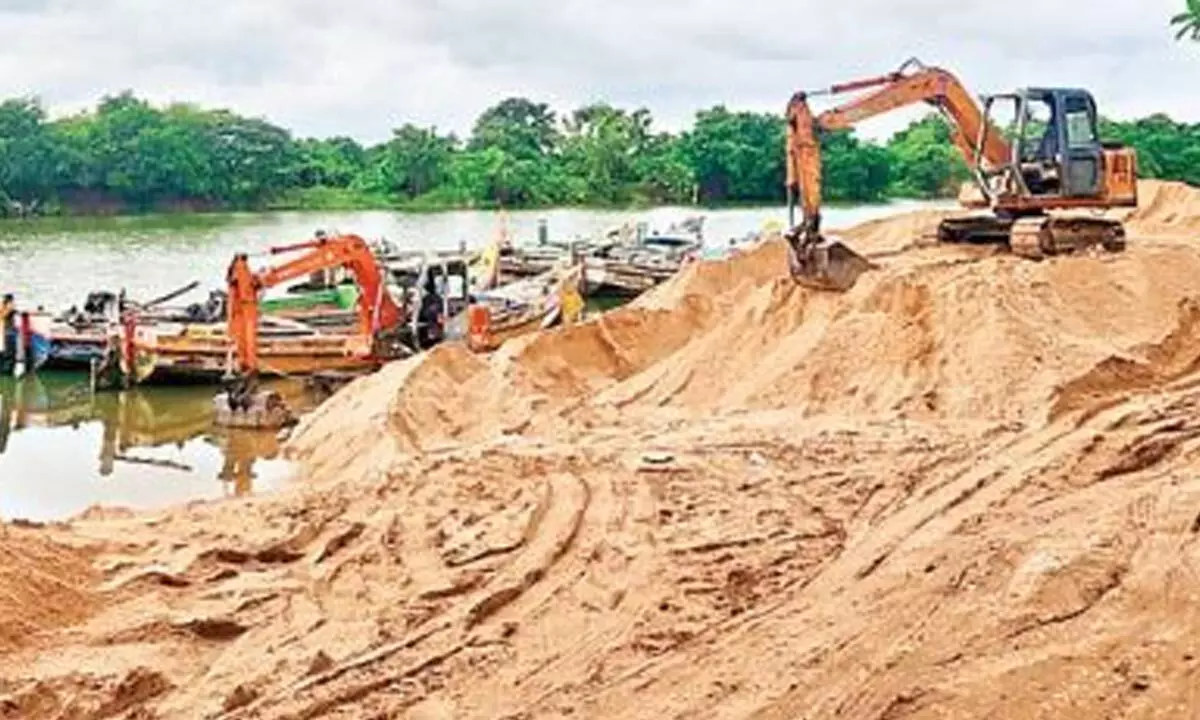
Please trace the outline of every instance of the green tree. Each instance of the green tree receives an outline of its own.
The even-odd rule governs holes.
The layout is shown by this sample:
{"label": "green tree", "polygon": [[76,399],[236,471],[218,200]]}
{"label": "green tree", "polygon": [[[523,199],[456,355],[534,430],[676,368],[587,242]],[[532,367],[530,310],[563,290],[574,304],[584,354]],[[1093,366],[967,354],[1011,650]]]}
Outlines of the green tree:
{"label": "green tree", "polygon": [[601,103],[586,106],[575,111],[566,122],[566,136],[563,142],[562,162],[568,176],[580,179],[576,192],[582,197],[607,202],[629,202],[641,179],[636,160],[646,152],[649,141],[651,118],[648,110],[642,109],[630,113],[607,104]]}
{"label": "green tree", "polygon": [[687,150],[699,188],[699,199],[704,202],[777,200],[782,199],[785,173],[784,144],[784,121],[780,116],[746,112],[732,112],[722,105],[697,113],[693,130],[686,136]]}
{"label": "green tree", "polygon": [[[685,138],[701,201],[779,202],[784,198],[785,168],[785,127],[783,118],[774,115],[729,111],[723,105],[698,113],[694,128]],[[859,142],[849,131],[821,133],[823,199],[834,201],[873,201],[883,199],[888,193],[891,158],[886,150],[872,143]]]}
{"label": "green tree", "polygon": [[1163,114],[1155,114],[1148,117],[1129,122],[1101,121],[1101,132],[1104,137],[1132,146],[1137,151],[1139,173],[1142,177],[1180,180],[1194,184],[1200,184],[1200,124],[1180,123]]}
{"label": "green tree", "polygon": [[161,127],[161,114],[144,101],[137,98],[129,91],[115,96],[106,96],[100,102],[92,121],[85,129],[86,140],[91,147],[90,158],[101,186],[140,208],[147,208],[155,190],[153,174],[160,163],[150,152],[155,149],[152,137]]}
{"label": "green tree", "polygon": [[[87,211],[287,207],[467,207],[702,202],[782,202],[784,195],[784,122],[777,114],[738,112],[719,105],[697,113],[691,130],[676,134],[656,131],[650,111],[594,102],[560,118],[546,104],[512,97],[482,112],[467,143],[433,129],[404,123],[384,142],[367,148],[348,137],[297,140],[286,130],[262,119],[180,103],[158,108],[128,91],[102,98],[95,109],[51,120],[36,98],[16,98],[0,102],[0,212],[39,210]],[[821,136],[824,200],[852,202],[873,201],[890,196],[937,197],[952,193],[969,174],[941,117],[933,114],[896,133],[883,147],[845,131]],[[1200,126],[1158,114],[1134,120],[1101,120],[1101,136],[1136,148],[1142,176],[1200,183]]]}
{"label": "green tree", "polygon": [[470,142],[470,149],[475,150],[491,147],[501,150],[515,158],[525,160],[541,159],[555,151],[559,141],[559,133],[556,127],[556,114],[544,103],[537,103],[524,98],[508,98],[483,112],[475,123]]}
{"label": "green tree", "polygon": [[260,119],[245,118],[228,111],[223,110],[213,113],[209,120],[209,129],[214,140],[213,160],[222,196],[235,206],[244,207],[258,206],[295,185],[300,158],[297,146],[289,132]]}
{"label": "green tree", "polygon": [[58,161],[56,145],[47,127],[45,110],[35,98],[10,99],[0,104],[0,186],[5,200],[29,206],[45,200],[47,190],[55,181]]}
{"label": "green tree", "polygon": [[862,143],[848,131],[837,131],[823,134],[821,138],[823,173],[823,195],[826,200],[837,202],[871,202],[886,198],[890,179],[890,156],[886,149],[872,143]]}
{"label": "green tree", "polygon": [[356,141],[347,137],[335,137],[327,139],[304,139],[298,143],[300,162],[296,180],[300,187],[349,187],[365,173],[367,168],[367,151]]}
{"label": "green tree", "polygon": [[563,188],[553,182],[556,172],[552,166],[561,140],[557,125],[557,115],[544,103],[537,103],[524,98],[508,98],[483,112],[474,125],[467,151],[487,154],[476,159],[488,170],[483,179],[486,197],[476,197],[483,202],[494,202],[505,206],[534,205],[559,201],[564,198]]}
{"label": "green tree", "polygon": [[961,183],[971,176],[960,150],[953,144],[951,128],[939,114],[931,114],[895,134],[888,143],[887,148],[890,155],[891,174],[894,180],[891,192],[896,195],[923,198],[934,198],[956,194]]}
{"label": "green tree", "polygon": [[639,200],[650,203],[683,203],[692,201],[696,184],[696,175],[688,161],[686,144],[668,133],[657,133],[646,139],[642,152],[634,158],[635,174],[638,179],[637,194]]}
{"label": "green tree", "polygon": [[1200,41],[1200,0],[1187,0],[1185,10],[1171,18],[1170,25],[1178,27],[1176,41],[1188,36],[1195,41]]}
{"label": "green tree", "polygon": [[457,141],[451,136],[440,136],[434,128],[421,128],[411,124],[406,124],[393,132],[393,137],[384,147],[377,166],[379,183],[385,191],[409,198],[415,198],[431,191],[444,181],[447,175],[451,157],[457,147]]}

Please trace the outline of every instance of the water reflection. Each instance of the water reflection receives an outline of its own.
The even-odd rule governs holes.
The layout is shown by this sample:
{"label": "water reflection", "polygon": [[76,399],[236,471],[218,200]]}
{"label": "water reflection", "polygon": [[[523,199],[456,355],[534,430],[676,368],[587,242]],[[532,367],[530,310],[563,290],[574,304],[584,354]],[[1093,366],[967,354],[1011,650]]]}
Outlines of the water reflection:
{"label": "water reflection", "polygon": [[[274,432],[231,431],[213,427],[213,387],[141,388],[125,392],[94,393],[78,375],[43,374],[15,380],[0,377],[0,516],[51,519],[73,514],[95,503],[144,508],[215,496],[244,495],[285,482],[289,469],[280,457],[281,444]],[[308,409],[312,401],[299,385],[285,383],[275,386],[297,409]]]}

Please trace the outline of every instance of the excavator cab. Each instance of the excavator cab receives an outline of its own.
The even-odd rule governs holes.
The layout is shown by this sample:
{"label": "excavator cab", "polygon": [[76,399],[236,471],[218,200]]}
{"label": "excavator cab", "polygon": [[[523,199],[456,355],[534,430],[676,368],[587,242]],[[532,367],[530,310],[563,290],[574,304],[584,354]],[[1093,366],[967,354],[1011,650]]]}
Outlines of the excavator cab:
{"label": "excavator cab", "polygon": [[1007,172],[1020,183],[1012,189],[1016,194],[1040,198],[1096,198],[1104,193],[1105,152],[1099,137],[1098,116],[1094,99],[1087,90],[1064,88],[1027,88],[1014,93],[991,95],[983,97],[986,116],[990,126],[1006,126],[1012,141],[1013,158],[1010,166],[994,169],[995,172]]}

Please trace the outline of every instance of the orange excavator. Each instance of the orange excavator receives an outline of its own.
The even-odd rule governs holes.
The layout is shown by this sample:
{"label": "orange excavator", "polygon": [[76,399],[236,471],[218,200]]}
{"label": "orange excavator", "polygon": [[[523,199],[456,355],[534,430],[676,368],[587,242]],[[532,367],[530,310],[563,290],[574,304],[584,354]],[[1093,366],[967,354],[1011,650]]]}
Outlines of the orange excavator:
{"label": "orange excavator", "polygon": [[[924,65],[914,57],[890,74],[832,86],[820,91],[794,93],[787,107],[786,156],[789,215],[788,250],[789,269],[795,281],[810,288],[843,291],[852,287],[862,273],[877,266],[839,241],[821,236],[821,133],[850,128],[861,121],[920,101],[934,106],[949,122],[953,141],[969,165],[978,194],[959,196],[964,207],[989,211],[944,219],[938,227],[938,241],[1004,244],[1016,255],[1036,259],[1098,247],[1114,253],[1125,248],[1125,231],[1120,221],[1099,216],[1098,211],[1137,205],[1137,161],[1132,148],[1100,142],[1096,102],[1087,90],[1067,88],[1030,88],[982,97],[982,108],[954,75],[940,68]],[[869,93],[814,116],[807,99],[819,95],[834,95],[871,89]],[[993,112],[1007,116],[1012,108],[1011,141],[993,122]],[[797,198],[803,214],[799,223],[794,220]],[[1049,214],[1056,211],[1088,211]]]}
{"label": "orange excavator", "polygon": [[305,254],[281,265],[255,273],[250,267],[247,254],[236,255],[227,272],[228,298],[228,331],[235,357],[235,382],[232,388],[217,400],[218,421],[227,425],[265,426],[279,424],[271,419],[286,411],[275,393],[257,393],[258,360],[259,294],[265,289],[325,269],[339,267],[346,269],[353,277],[359,290],[356,306],[358,336],[365,341],[358,352],[383,359],[401,355],[407,349],[404,339],[406,312],[394,302],[386,287],[386,278],[367,242],[357,235],[320,236],[311,241],[271,249],[272,254],[308,250]]}

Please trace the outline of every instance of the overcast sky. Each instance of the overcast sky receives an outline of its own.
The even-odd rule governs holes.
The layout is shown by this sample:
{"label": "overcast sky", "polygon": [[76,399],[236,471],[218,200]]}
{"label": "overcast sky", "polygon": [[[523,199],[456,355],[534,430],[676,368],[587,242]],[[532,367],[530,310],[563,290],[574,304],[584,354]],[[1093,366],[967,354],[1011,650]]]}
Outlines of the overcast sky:
{"label": "overcast sky", "polygon": [[[303,135],[347,134],[368,142],[383,138],[405,120],[464,133],[482,108],[517,93],[565,110],[593,100],[651,108],[660,126],[674,130],[688,123],[695,109],[723,102],[731,107],[780,112],[792,91],[887,71],[912,54],[956,72],[974,93],[1003,91],[1024,85],[1075,85],[1091,89],[1105,114],[1124,118],[1162,110],[1183,119],[1200,122],[1200,44],[1175,41],[1167,22],[1185,0],[551,0],[0,0],[0,95],[36,94],[57,114],[90,105],[103,94],[128,88],[155,101],[187,100],[266,117]],[[867,125],[868,136],[889,132],[912,113]]]}

